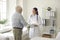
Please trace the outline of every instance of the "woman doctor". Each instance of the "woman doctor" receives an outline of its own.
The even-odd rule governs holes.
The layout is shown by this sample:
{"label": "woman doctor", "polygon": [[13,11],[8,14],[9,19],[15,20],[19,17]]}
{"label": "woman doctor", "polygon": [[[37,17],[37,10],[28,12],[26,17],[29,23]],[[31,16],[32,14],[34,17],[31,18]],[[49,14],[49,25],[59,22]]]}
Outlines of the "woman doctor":
{"label": "woman doctor", "polygon": [[29,37],[30,39],[34,37],[40,36],[40,28],[39,30],[41,23],[41,18],[40,18],[38,13],[38,9],[35,7],[34,9],[33,7],[32,13],[29,17],[28,22],[30,26],[29,35]]}

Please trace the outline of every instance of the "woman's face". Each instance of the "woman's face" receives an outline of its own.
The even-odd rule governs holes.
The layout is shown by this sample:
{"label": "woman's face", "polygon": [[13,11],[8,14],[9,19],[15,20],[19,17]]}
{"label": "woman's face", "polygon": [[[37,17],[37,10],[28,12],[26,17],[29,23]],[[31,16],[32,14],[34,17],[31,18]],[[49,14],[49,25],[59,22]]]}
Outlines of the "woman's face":
{"label": "woman's face", "polygon": [[32,13],[35,14],[36,14],[36,12],[33,8]]}

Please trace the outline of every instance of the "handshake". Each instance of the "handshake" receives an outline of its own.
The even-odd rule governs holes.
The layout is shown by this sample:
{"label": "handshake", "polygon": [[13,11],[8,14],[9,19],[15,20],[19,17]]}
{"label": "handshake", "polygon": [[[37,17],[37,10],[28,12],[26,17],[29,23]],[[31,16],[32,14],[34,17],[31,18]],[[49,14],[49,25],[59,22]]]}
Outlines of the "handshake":
{"label": "handshake", "polygon": [[30,25],[28,23],[27,28],[30,28]]}
{"label": "handshake", "polygon": [[33,25],[36,27],[38,27],[39,24],[33,24],[29,25],[28,23],[27,28],[31,28],[29,27]]}

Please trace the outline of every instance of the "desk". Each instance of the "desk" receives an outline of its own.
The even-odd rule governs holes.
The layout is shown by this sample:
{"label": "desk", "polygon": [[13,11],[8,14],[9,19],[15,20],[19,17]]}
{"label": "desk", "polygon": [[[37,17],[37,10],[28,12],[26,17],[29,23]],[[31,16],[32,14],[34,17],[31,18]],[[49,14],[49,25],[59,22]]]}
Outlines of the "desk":
{"label": "desk", "polygon": [[53,38],[49,38],[39,37],[35,37],[30,40],[56,40]]}

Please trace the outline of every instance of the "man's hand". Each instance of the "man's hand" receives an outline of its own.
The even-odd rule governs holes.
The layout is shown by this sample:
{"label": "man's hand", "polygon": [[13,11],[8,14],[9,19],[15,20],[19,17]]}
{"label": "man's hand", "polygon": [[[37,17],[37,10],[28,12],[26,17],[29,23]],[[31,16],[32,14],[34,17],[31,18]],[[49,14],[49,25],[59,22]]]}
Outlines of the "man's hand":
{"label": "man's hand", "polygon": [[27,25],[27,28],[30,28],[30,25]]}
{"label": "man's hand", "polygon": [[35,23],[37,24],[32,24],[37,27],[39,24]]}

